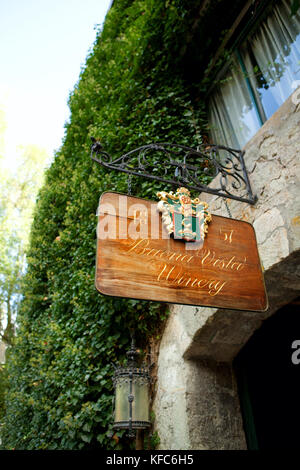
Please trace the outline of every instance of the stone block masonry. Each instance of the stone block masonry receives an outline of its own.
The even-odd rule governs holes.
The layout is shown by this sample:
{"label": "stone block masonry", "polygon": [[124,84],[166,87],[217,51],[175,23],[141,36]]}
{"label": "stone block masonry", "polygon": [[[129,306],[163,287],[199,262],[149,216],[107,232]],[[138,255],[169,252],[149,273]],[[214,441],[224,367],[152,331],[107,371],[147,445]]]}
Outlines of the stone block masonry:
{"label": "stone block masonry", "polygon": [[[300,105],[291,96],[261,128],[245,147],[245,161],[253,191],[259,198],[254,207],[234,200],[227,200],[233,218],[250,222],[255,228],[260,256],[264,270],[266,287],[269,299],[269,309],[262,313],[173,305],[161,340],[158,361],[156,393],[154,403],[154,410],[156,418],[155,427],[160,435],[160,449],[245,449],[246,445],[235,378],[231,365],[233,359],[264,320],[284,305],[299,296],[300,287]],[[224,199],[201,193],[201,199],[207,201],[212,214],[228,217]]]}

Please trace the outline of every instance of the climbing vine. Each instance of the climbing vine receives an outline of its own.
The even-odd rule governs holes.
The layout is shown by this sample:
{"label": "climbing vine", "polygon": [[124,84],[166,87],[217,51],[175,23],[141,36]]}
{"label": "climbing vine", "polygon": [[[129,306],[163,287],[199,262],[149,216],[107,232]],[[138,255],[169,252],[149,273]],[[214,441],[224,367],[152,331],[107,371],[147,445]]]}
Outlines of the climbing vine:
{"label": "climbing vine", "polygon": [[[112,433],[112,363],[123,361],[130,342],[129,328],[135,328],[138,343],[142,349],[146,347],[148,339],[157,333],[167,314],[165,305],[151,302],[105,297],[96,292],[94,285],[96,241],[96,213],[99,197],[105,191],[127,192],[127,181],[125,175],[106,172],[89,159],[91,136],[100,140],[106,151],[117,156],[138,146],[156,141],[168,141],[193,146],[201,145],[206,122],[204,103],[198,96],[207,87],[192,70],[192,64],[203,64],[203,51],[194,46],[215,20],[210,14],[209,21],[201,23],[199,13],[203,2],[186,0],[116,0],[107,15],[103,29],[99,31],[94,45],[69,100],[71,116],[66,126],[65,137],[52,165],[47,171],[45,183],[38,196],[29,251],[27,255],[28,269],[23,289],[24,297],[18,317],[18,330],[14,348],[9,351],[6,369],[9,386],[6,398],[6,412],[2,434],[2,445],[8,449],[122,449],[130,444],[121,433]],[[136,178],[132,181],[135,195],[152,199],[160,186]],[[221,2],[210,2],[209,8]]]}

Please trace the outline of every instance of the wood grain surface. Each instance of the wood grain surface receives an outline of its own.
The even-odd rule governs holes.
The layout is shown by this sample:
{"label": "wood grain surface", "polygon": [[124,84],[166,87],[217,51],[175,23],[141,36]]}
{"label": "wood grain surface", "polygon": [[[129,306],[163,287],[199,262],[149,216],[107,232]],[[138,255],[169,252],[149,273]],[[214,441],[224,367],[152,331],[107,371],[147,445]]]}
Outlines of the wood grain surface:
{"label": "wood grain surface", "polygon": [[98,212],[96,271],[96,287],[100,293],[111,296],[158,301],[173,303],[253,311],[266,311],[268,303],[254,229],[252,225],[246,222],[213,215],[208,229],[208,233],[203,243],[187,242],[170,238],[161,223],[161,217],[156,208],[157,202],[109,192],[101,196]]}

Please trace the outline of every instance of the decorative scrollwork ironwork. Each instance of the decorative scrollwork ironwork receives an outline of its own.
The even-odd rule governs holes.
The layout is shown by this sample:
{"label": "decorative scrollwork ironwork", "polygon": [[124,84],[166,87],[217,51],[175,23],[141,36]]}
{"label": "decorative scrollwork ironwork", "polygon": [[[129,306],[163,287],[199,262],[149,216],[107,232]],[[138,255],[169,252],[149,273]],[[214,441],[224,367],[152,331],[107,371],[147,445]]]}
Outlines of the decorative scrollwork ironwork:
{"label": "decorative scrollwork ironwork", "polygon": [[[224,146],[209,144],[194,149],[186,146],[170,143],[154,143],[142,146],[114,159],[104,150],[100,142],[92,137],[91,158],[107,169],[120,171],[129,174],[151,179],[175,186],[183,186],[191,190],[213,194],[251,204],[255,204],[257,197],[253,195],[244,161],[244,151],[232,149]],[[206,185],[202,182],[204,174],[215,179],[213,186]],[[215,178],[219,175],[219,179]]]}

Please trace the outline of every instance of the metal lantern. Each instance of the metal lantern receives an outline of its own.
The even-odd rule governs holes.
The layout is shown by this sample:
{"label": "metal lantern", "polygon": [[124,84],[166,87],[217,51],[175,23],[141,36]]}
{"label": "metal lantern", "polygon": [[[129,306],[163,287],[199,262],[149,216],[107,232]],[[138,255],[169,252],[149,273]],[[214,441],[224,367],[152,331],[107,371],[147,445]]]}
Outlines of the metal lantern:
{"label": "metal lantern", "polygon": [[134,338],[132,338],[131,348],[127,353],[128,360],[126,367],[121,367],[115,368],[115,372],[113,380],[115,391],[115,400],[114,423],[113,430],[129,429],[129,436],[134,437],[134,430],[142,430],[150,427],[149,408],[149,390],[150,380],[149,369],[143,366],[139,368],[137,365],[137,358],[139,354],[136,349]]}

